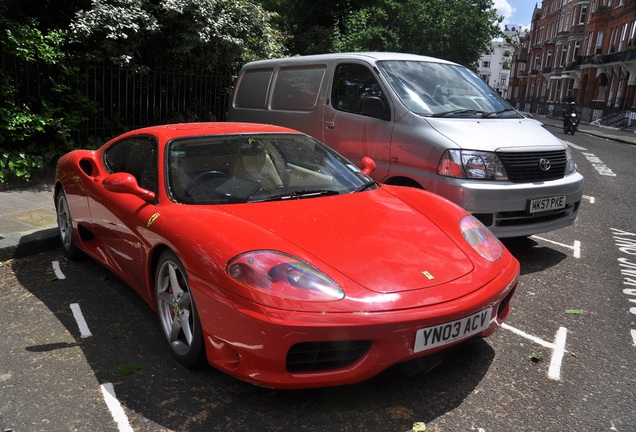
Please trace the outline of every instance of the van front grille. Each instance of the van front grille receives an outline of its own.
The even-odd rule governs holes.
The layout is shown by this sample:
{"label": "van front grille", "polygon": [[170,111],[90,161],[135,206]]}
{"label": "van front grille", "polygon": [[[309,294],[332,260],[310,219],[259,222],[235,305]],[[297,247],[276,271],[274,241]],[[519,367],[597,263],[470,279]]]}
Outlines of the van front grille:
{"label": "van front grille", "polygon": [[547,181],[559,179],[564,177],[567,163],[567,158],[565,150],[557,151],[529,152],[498,152],[497,155],[504,166],[509,181],[517,183]]}

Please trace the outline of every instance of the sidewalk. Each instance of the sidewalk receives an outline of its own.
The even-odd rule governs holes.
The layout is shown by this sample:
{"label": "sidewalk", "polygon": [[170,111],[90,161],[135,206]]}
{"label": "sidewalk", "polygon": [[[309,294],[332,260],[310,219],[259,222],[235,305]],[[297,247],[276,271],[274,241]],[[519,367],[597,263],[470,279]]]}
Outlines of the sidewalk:
{"label": "sidewalk", "polygon": [[[39,184],[33,186],[5,191],[0,191],[0,262],[33,254],[39,251],[54,248],[60,246],[58,236],[52,184]],[[636,145],[636,133],[585,125],[580,125],[578,133],[585,134],[608,140],[627,144]],[[563,135],[561,119],[538,116],[534,118],[543,123],[547,129],[560,139],[567,141],[571,135]]]}
{"label": "sidewalk", "polygon": [[59,246],[56,226],[57,226],[52,184],[39,184],[32,186],[0,192],[0,262],[13,258],[21,257],[35,253],[40,250]]}

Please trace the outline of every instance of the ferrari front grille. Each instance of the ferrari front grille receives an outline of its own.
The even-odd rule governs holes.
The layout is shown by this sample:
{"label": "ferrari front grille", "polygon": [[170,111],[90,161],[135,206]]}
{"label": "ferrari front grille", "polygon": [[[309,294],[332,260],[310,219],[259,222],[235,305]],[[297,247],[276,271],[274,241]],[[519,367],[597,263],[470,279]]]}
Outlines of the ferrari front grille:
{"label": "ferrari front grille", "polygon": [[312,372],[332,370],[345,367],[354,363],[364,355],[371,346],[371,341],[365,340],[358,340],[356,341],[341,341],[307,342],[299,343],[292,346],[288,352],[286,362],[286,367],[288,372]]}

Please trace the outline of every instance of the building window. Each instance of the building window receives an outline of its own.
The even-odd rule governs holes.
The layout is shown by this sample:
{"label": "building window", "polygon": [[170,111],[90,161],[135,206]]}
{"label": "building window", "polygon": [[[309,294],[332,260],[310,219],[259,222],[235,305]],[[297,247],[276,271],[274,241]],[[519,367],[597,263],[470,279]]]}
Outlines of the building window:
{"label": "building window", "polygon": [[483,61],[482,63],[482,67],[486,68],[490,68],[490,61]]}
{"label": "building window", "polygon": [[585,24],[586,15],[587,11],[587,5],[583,5],[581,8],[580,14],[579,16],[579,20],[578,24]]}
{"label": "building window", "polygon": [[603,41],[604,33],[603,31],[599,31],[597,34],[595,49],[595,54],[601,54],[602,45]]}

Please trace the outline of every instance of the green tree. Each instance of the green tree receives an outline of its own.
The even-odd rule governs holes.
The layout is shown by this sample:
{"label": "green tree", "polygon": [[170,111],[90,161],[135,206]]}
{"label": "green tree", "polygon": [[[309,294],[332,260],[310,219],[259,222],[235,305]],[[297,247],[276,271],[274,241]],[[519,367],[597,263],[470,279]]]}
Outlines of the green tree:
{"label": "green tree", "polygon": [[500,34],[499,25],[502,18],[497,16],[492,0],[382,0],[371,5],[357,10],[346,17],[341,30],[334,29],[334,51],[359,51],[364,50],[387,51],[395,51],[439,57],[465,65],[475,67],[481,55],[488,47],[491,40]]}
{"label": "green tree", "polygon": [[185,66],[209,69],[219,64],[241,63],[256,58],[281,56],[284,52],[280,37],[273,29],[270,23],[272,16],[259,5],[247,0],[169,0],[165,1],[137,0],[92,0],[91,9],[79,11],[70,26],[71,35],[77,49],[88,46],[87,54],[94,59],[108,59],[119,66],[148,67],[170,67],[181,68]]}
{"label": "green tree", "polygon": [[285,42],[290,52],[300,55],[330,52],[363,51],[392,51],[434,56],[454,61],[467,66],[474,66],[493,38],[499,36],[500,32],[498,25],[502,18],[498,17],[492,0],[330,0],[324,2],[316,2],[312,0],[260,0],[265,7],[280,13],[276,24],[289,35]]}
{"label": "green tree", "polygon": [[88,102],[72,89],[71,84],[78,75],[78,71],[64,54],[61,48],[65,39],[64,31],[41,32],[35,21],[22,24],[6,20],[0,20],[0,54],[4,59],[5,69],[0,69],[0,183],[4,182],[8,173],[28,180],[34,170],[51,163],[59,154],[71,149],[71,133],[83,120],[83,112],[88,111]]}

